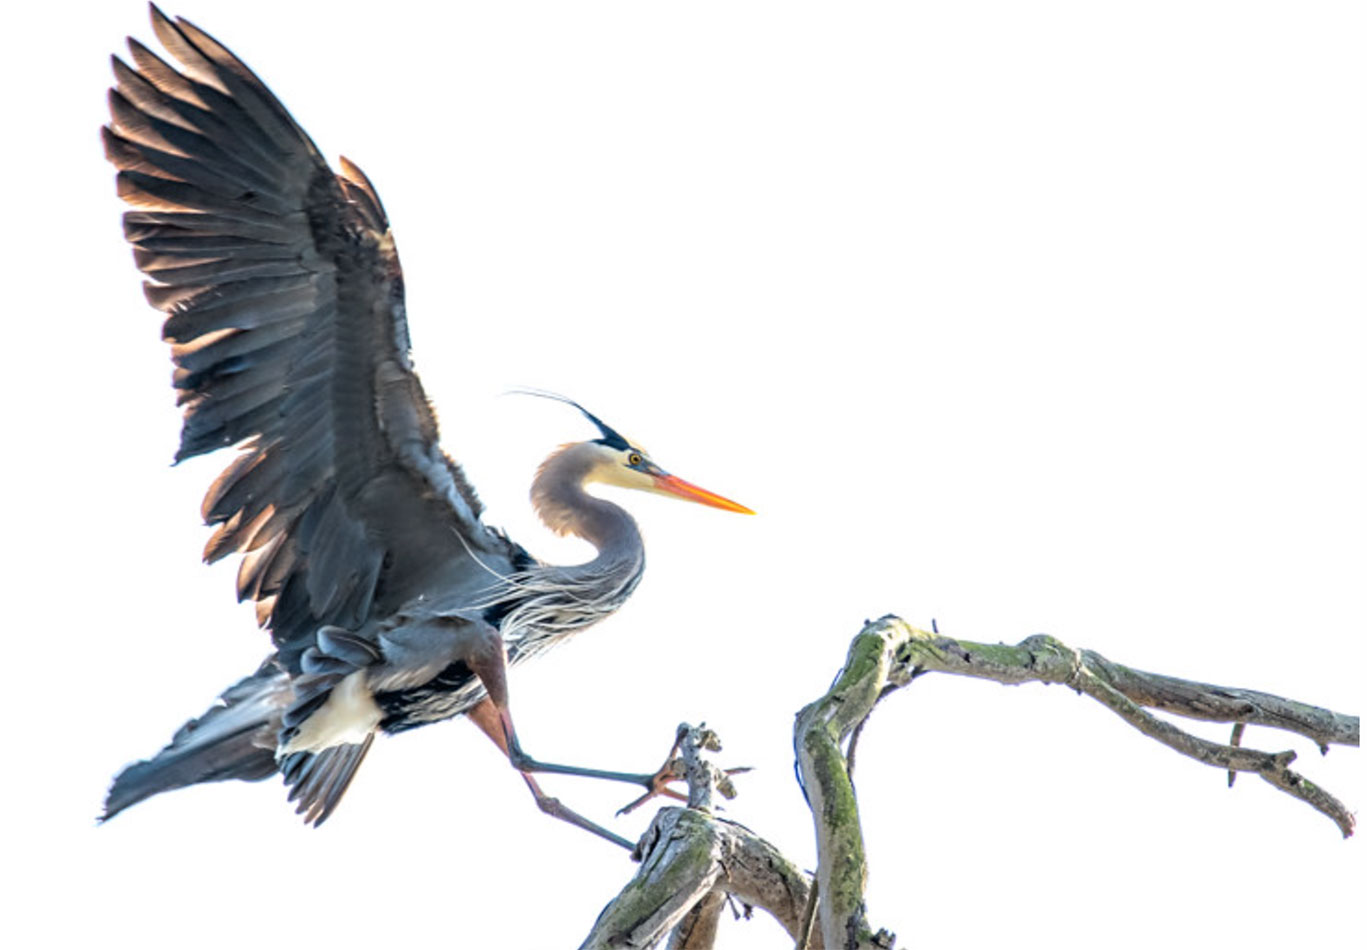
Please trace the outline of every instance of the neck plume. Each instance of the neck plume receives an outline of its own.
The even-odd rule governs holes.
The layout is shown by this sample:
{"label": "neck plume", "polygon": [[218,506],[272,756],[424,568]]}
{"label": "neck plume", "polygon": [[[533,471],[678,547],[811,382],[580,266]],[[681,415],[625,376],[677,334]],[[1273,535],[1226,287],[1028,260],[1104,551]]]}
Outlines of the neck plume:
{"label": "neck plume", "polygon": [[520,661],[609,616],[632,594],[644,571],[644,550],[637,525],[628,513],[616,505],[588,494],[583,488],[603,459],[591,443],[576,443],[561,448],[542,464],[532,485],[531,500],[542,521],[557,534],[572,534],[588,541],[598,549],[598,556],[586,563],[568,566],[537,564],[509,578],[504,602],[512,606],[500,623],[511,663]]}

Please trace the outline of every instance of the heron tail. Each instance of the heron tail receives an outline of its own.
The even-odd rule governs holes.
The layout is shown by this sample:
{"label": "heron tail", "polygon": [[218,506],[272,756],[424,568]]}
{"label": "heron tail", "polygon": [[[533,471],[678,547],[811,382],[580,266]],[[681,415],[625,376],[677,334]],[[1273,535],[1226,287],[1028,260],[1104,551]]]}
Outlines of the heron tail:
{"label": "heron tail", "polygon": [[121,811],[153,795],[199,783],[237,779],[256,782],[278,772],[275,751],[282,710],[290,702],[291,690],[285,675],[268,660],[257,672],[226,690],[214,706],[179,729],[168,745],[151,759],[129,765],[116,776],[106,798],[100,821],[108,820]]}

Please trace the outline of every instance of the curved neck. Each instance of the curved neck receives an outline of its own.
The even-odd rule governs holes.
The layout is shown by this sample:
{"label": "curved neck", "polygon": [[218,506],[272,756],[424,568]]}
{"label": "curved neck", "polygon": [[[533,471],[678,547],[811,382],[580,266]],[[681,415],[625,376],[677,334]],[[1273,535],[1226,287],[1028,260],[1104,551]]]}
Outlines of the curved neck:
{"label": "curved neck", "polygon": [[531,487],[531,499],[538,516],[556,534],[572,534],[588,541],[599,550],[598,561],[638,555],[642,549],[641,537],[635,521],[625,510],[609,501],[588,494],[583,487],[590,480],[598,458],[586,443],[575,443],[563,447],[546,459],[540,467]]}

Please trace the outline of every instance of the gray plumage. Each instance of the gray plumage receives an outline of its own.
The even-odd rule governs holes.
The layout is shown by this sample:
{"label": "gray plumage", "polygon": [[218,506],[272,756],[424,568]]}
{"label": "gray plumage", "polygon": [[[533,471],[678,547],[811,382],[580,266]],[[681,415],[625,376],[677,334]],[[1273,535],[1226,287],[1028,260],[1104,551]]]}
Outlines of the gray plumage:
{"label": "gray plumage", "polygon": [[115,57],[110,126],[101,130],[120,196],[132,206],[123,223],[151,304],[166,313],[162,336],[171,344],[175,386],[184,417],[178,460],[235,445],[239,453],[208,489],[200,513],[216,529],[205,548],[206,561],[241,553],[236,595],[253,601],[275,649],[258,671],[227,690],[213,708],[185,725],[159,754],[118,774],[106,800],[104,819],[153,794],[199,782],[283,775],[300,814],[317,824],[332,813],[378,731],[396,732],[467,712],[501,681],[504,656],[516,663],[613,612],[635,588],[644,564],[639,532],[623,509],[583,492],[583,482],[595,480],[679,495],[735,511],[747,510],[668,476],[594,416],[604,438],[566,447],[542,465],[532,499],[551,528],[584,536],[600,549],[596,559],[576,567],[544,566],[481,519],[481,505],[459,466],[439,447],[437,423],[411,363],[401,269],[383,206],[365,174],[344,158],[334,174],[308,136],[254,74],[219,43],[183,19],[170,20],[152,6],[152,27],[176,67],[130,38],[131,66]]}

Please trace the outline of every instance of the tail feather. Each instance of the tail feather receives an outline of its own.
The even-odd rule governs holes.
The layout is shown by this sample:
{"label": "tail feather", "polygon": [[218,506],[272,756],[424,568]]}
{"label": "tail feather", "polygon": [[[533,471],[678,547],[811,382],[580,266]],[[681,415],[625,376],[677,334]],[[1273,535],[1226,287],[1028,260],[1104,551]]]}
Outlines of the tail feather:
{"label": "tail feather", "polygon": [[317,752],[294,752],[284,758],[282,768],[286,784],[291,786],[289,801],[298,802],[296,813],[303,816],[305,822],[316,826],[320,825],[332,814],[375,738],[372,732],[359,743],[333,746]]}
{"label": "tail feather", "polygon": [[289,703],[291,692],[286,676],[269,662],[225,692],[218,703],[201,716],[183,725],[167,746],[151,759],[130,765],[118,774],[109,790],[100,821],[108,820],[123,810],[154,795],[193,784],[234,779],[254,781],[266,778],[278,772],[275,752],[282,708]]}

